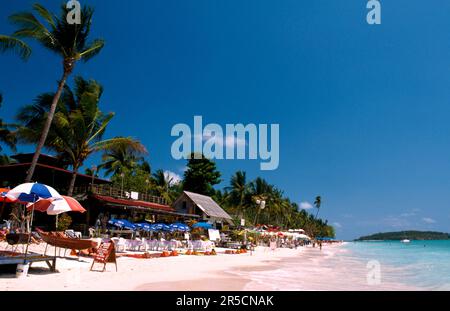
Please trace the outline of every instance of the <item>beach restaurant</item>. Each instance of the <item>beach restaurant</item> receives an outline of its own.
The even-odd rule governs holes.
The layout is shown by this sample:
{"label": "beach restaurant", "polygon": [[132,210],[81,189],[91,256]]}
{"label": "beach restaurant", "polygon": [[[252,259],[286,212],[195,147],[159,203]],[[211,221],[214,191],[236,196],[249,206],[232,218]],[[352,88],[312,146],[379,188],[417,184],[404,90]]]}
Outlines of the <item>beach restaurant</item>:
{"label": "beach restaurant", "polygon": [[[78,173],[76,180],[73,196],[86,208],[86,213],[69,213],[72,220],[71,228],[87,235],[90,227],[94,227],[99,216],[110,219],[115,218],[128,219],[132,221],[168,222],[170,223],[202,218],[200,214],[178,211],[167,203],[163,198],[150,195],[146,193],[138,193],[113,186],[109,180]],[[74,172],[64,168],[56,157],[44,154],[40,156],[35,171],[34,180],[51,186],[61,193],[65,193]],[[18,162],[0,166],[0,179],[2,187],[14,187],[25,179],[26,173],[30,166],[33,154],[15,154],[11,157]],[[54,230],[54,220],[44,214],[36,214],[35,224],[50,230]],[[13,209],[13,205],[8,203],[0,207],[0,219],[8,218]]]}
{"label": "beach restaurant", "polygon": [[232,217],[215,202],[212,198],[208,196],[186,191],[182,191],[184,192],[176,199],[172,205],[174,209],[178,212],[183,214],[186,213],[190,215],[194,214],[199,216],[201,220],[212,224],[213,228],[218,229],[227,229],[228,226],[233,225]]}

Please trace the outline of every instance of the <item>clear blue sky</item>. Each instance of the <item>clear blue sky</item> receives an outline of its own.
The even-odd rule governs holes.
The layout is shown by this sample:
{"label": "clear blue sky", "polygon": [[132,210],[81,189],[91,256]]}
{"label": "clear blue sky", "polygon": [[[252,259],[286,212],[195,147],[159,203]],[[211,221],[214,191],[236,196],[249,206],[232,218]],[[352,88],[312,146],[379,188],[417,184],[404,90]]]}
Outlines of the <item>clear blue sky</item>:
{"label": "clear blue sky", "polygon": [[[75,73],[100,81],[105,88],[101,110],[117,112],[106,136],[127,135],[138,137],[150,151],[149,161],[154,169],[161,168],[181,174],[186,161],[172,160],[170,148],[174,138],[169,135],[173,125],[180,122],[192,124],[194,115],[202,115],[207,123],[280,123],[280,165],[277,171],[259,171],[259,161],[218,161],[226,185],[231,174],[237,170],[246,170],[250,179],[260,176],[277,185],[295,202],[313,201],[316,195],[322,195],[323,205],[320,215],[337,225],[338,238],[353,238],[363,234],[389,230],[413,229],[450,231],[450,121],[450,1],[407,0],[382,1],[382,26],[369,26],[366,22],[366,0],[276,1],[261,0],[121,1],[81,1],[82,5],[88,2],[96,8],[92,37],[102,37],[108,42],[103,52],[87,64],[79,63]],[[33,56],[26,63],[9,54],[0,55],[0,89],[5,99],[0,114],[10,121],[21,105],[28,104],[38,93],[54,90],[61,73],[60,60],[51,53],[33,45]],[[2,1],[0,9],[0,33],[8,34],[13,30],[6,17],[15,12],[29,9],[34,1]],[[40,1],[49,8],[57,9],[60,1]],[[33,150],[22,146],[20,151]]]}

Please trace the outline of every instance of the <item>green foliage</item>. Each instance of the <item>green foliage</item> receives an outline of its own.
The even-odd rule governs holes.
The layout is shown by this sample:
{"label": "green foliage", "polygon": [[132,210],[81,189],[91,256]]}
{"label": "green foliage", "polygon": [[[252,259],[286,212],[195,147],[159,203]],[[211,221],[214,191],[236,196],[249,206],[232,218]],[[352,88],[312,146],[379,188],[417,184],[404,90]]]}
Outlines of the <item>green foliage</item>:
{"label": "green foliage", "polygon": [[23,12],[11,15],[9,19],[18,29],[13,33],[11,37],[0,37],[0,50],[15,49],[23,58],[27,58],[31,52],[28,47],[21,39],[25,38],[37,41],[44,47],[55,53],[59,54],[64,60],[65,70],[72,71],[75,61],[82,60],[87,61],[101,51],[104,45],[104,41],[100,39],[88,40],[94,11],[91,7],[83,6],[81,14],[81,23],[78,25],[72,25],[67,22],[67,17],[69,10],[63,4],[59,16],[53,14],[40,4],[33,4],[33,12]]}
{"label": "green foliage", "polygon": [[113,175],[111,179],[115,187],[122,189],[122,184],[124,191],[136,191],[142,193],[149,193],[151,190],[151,186],[149,183],[151,177],[149,173],[145,171],[138,168],[131,169],[123,168],[122,173]]}
{"label": "green foliage", "polygon": [[[2,143],[6,145],[14,151],[16,146],[17,140],[15,131],[10,130],[12,126],[13,125],[5,123],[0,117],[0,143]],[[0,109],[2,104],[3,99],[2,94],[0,94]],[[0,144],[0,153],[2,150],[2,148]]]}
{"label": "green foliage", "polygon": [[[261,224],[279,226],[285,229],[292,228],[301,228],[305,230],[308,235],[315,237],[335,237],[335,232],[333,227],[327,224],[328,222],[318,218],[304,210],[300,210],[298,205],[290,201],[290,199],[284,196],[283,192],[275,186],[270,184],[264,179],[259,177],[252,181],[247,182],[245,172],[236,172],[231,178],[229,187],[226,187],[224,191],[216,191],[213,197],[217,202],[229,212],[236,224],[240,224],[240,219],[244,217],[246,226]],[[266,204],[265,208],[261,210],[255,200],[264,200]],[[316,207],[320,209],[321,197],[316,197]]]}
{"label": "green foliage", "polygon": [[[66,86],[58,104],[53,123],[48,134],[45,146],[49,149],[57,153],[60,161],[71,166],[75,172],[81,167],[86,159],[93,153],[101,151],[106,152],[120,148],[125,148],[139,152],[147,152],[141,143],[133,138],[125,137],[115,137],[111,139],[103,139],[103,134],[115,113],[103,113],[99,108],[99,104],[103,91],[102,85],[93,80],[85,80],[80,77],[76,77],[74,90]],[[50,93],[45,93],[38,96],[32,105],[23,106],[16,117],[21,125],[18,134],[20,141],[24,143],[37,143],[40,138],[54,94]],[[67,192],[71,193],[72,187]]]}
{"label": "green foliage", "polygon": [[62,216],[58,216],[57,231],[63,231],[68,230],[72,222],[72,218],[69,215],[65,214],[60,215]]}
{"label": "green foliage", "polygon": [[450,240],[450,234],[448,233],[428,231],[400,231],[398,232],[391,232],[379,233],[358,238],[357,241],[372,240],[401,240],[405,239],[414,240]]}
{"label": "green foliage", "polygon": [[220,182],[221,173],[217,170],[216,165],[214,162],[206,158],[202,155],[197,155],[198,159],[195,158],[195,154],[192,153],[187,165],[187,169],[184,174],[183,190],[189,191],[201,194],[208,195],[213,195],[215,191],[212,187]]}
{"label": "green foliage", "polygon": [[31,54],[31,48],[24,42],[18,38],[10,36],[0,35],[0,52],[12,51],[13,53],[18,55],[18,56],[24,60],[27,60]]}

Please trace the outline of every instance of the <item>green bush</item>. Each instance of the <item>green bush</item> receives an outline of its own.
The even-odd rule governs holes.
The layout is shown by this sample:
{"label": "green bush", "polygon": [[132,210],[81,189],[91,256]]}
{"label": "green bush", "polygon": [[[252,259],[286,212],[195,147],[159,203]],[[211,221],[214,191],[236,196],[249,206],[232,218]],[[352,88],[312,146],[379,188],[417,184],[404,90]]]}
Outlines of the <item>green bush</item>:
{"label": "green bush", "polygon": [[57,231],[63,231],[67,230],[70,226],[72,222],[72,218],[68,215],[66,214],[64,214],[58,218]]}

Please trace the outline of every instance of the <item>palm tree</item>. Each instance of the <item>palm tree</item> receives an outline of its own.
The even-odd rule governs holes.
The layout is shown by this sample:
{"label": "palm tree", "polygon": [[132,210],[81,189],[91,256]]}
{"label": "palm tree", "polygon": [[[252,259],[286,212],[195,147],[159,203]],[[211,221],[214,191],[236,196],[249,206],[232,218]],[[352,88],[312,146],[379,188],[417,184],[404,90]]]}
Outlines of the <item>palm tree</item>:
{"label": "palm tree", "polygon": [[[15,146],[17,141],[16,139],[15,132],[11,131],[10,129],[11,125],[6,123],[5,124],[1,118],[0,120],[0,142],[3,143],[9,147],[14,151],[15,151]],[[3,100],[1,93],[0,95],[0,108]],[[0,152],[2,151],[2,147],[0,145]]]}
{"label": "palm tree", "polygon": [[[33,9],[44,22],[43,24],[33,13],[29,12],[20,13],[10,16],[10,21],[20,28],[12,34],[12,40],[4,39],[3,48],[19,47],[20,51],[26,47],[16,40],[24,38],[35,40],[44,47],[57,54],[62,58],[63,70],[62,77],[58,84],[57,92],[54,94],[48,114],[40,136],[32,162],[27,174],[26,181],[31,181],[40,153],[46,142],[59,100],[67,80],[74,68],[76,62],[80,60],[87,61],[99,53],[104,45],[104,41],[99,39],[88,42],[93,13],[93,9],[89,7],[83,7],[81,14],[81,23],[72,25],[68,23],[66,17],[70,11],[63,4],[61,14],[59,17],[49,12],[46,8],[39,4],[34,4]],[[23,52],[25,57],[28,52]]]}
{"label": "palm tree", "polygon": [[317,212],[315,218],[317,219],[318,214],[321,206],[321,196],[316,196],[314,203],[314,205],[317,209]]}
{"label": "palm tree", "polygon": [[171,202],[173,198],[171,197],[170,193],[170,189],[171,185],[174,181],[173,180],[173,176],[172,178],[162,170],[160,169],[153,173],[152,176],[152,182],[155,194],[160,197],[163,197],[166,201]]}
{"label": "palm tree", "polygon": [[[107,126],[113,117],[114,113],[105,114],[100,111],[98,106],[102,93],[102,86],[93,80],[87,81],[80,77],[75,77],[75,92],[66,86],[62,95],[56,111],[54,124],[49,132],[46,147],[56,152],[72,166],[73,174],[69,185],[68,196],[72,195],[78,171],[88,157],[95,152],[109,150],[125,145],[139,152],[146,152],[145,147],[137,140],[127,137],[119,137],[103,140],[102,137]],[[38,97],[34,105],[24,106],[17,117],[23,125],[19,131],[19,138],[25,142],[35,143],[38,139],[51,103],[52,94],[47,93]]]}
{"label": "palm tree", "polygon": [[99,167],[99,169],[104,169],[107,176],[112,174],[115,175],[122,173],[127,170],[132,170],[140,166],[144,166],[143,170],[150,173],[149,169],[149,165],[140,155],[148,153],[144,150],[134,148],[135,146],[127,144],[119,144],[106,151],[105,152],[102,157],[102,163]]}
{"label": "palm tree", "polygon": [[250,186],[246,180],[246,172],[238,171],[231,178],[230,182],[230,186],[225,188],[229,193],[229,197],[231,202],[237,209],[237,213],[238,219],[243,219],[243,210],[245,207],[246,199],[249,194],[250,190]]}
{"label": "palm tree", "polygon": [[4,52],[10,50],[11,50],[16,54],[20,56],[23,60],[27,60],[31,54],[31,48],[23,41],[16,37],[3,35],[0,35],[0,52]]}

